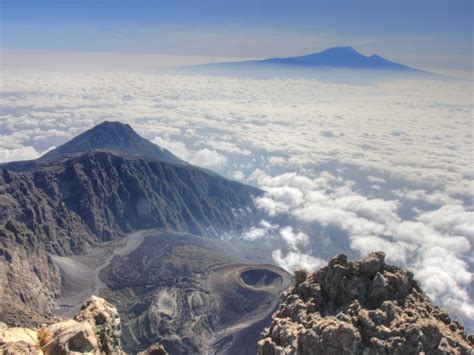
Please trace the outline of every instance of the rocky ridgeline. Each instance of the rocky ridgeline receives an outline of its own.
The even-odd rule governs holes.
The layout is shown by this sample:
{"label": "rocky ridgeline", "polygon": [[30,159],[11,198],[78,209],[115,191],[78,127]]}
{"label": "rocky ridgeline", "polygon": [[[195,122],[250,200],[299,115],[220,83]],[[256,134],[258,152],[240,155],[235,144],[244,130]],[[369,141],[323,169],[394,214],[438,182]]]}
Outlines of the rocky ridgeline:
{"label": "rocky ridgeline", "polygon": [[[20,354],[43,354],[48,355],[81,353],[92,354],[109,354],[120,355],[125,353],[122,349],[120,338],[121,334],[121,322],[116,308],[101,298],[92,296],[85,303],[78,314],[72,319],[56,322],[35,330],[27,328],[9,327],[5,323],[0,323],[0,353],[9,355]],[[138,354],[145,355],[166,355],[167,353],[161,345],[156,344]]]}
{"label": "rocky ridgeline", "polygon": [[327,266],[314,273],[308,275],[305,271],[300,270],[296,272],[296,285],[283,294],[283,302],[273,317],[272,325],[263,331],[261,339],[258,344],[259,355],[282,354],[431,354],[474,354],[474,340],[472,336],[467,336],[463,326],[456,321],[451,320],[446,312],[431,303],[409,271],[385,264],[383,252],[371,253],[360,261],[349,262],[346,256],[342,254],[332,259]]}

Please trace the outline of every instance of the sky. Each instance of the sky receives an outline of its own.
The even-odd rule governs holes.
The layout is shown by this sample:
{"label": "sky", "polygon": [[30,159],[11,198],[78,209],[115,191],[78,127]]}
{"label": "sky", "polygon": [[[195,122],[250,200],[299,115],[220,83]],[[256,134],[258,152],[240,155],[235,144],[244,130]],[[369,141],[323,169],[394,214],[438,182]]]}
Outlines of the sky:
{"label": "sky", "polygon": [[3,0],[1,4],[2,10],[2,50],[84,52],[146,53],[214,58],[260,58],[297,55],[319,51],[332,46],[350,45],[367,54],[377,53],[391,59],[422,68],[441,68],[461,70],[472,69],[472,1],[458,0],[318,0],[307,1],[297,0],[238,0],[188,0],[158,1],[84,0],[80,1],[70,0]]}

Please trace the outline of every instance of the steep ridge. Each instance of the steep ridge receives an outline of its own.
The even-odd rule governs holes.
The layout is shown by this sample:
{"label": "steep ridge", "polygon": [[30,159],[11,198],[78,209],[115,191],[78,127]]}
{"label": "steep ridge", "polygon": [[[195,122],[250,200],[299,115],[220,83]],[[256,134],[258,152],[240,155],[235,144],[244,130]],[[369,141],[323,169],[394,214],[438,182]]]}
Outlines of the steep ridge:
{"label": "steep ridge", "polygon": [[359,261],[349,262],[343,253],[332,259],[327,266],[310,275],[301,270],[296,272],[296,285],[287,291],[278,310],[273,316],[272,325],[262,333],[258,351],[259,355],[290,354],[435,354],[472,354],[474,347],[474,337],[466,335],[464,328],[457,321],[451,320],[446,312],[431,303],[409,271],[385,264],[383,252],[372,253]]}
{"label": "steep ridge", "polygon": [[[2,289],[0,304],[0,320],[10,324],[35,325],[49,317],[61,289],[61,276],[50,255],[70,255],[84,253],[97,243],[118,238],[126,233],[151,228],[160,228],[210,237],[219,237],[238,232],[258,219],[252,196],[259,194],[259,190],[224,178],[214,173],[185,163],[122,153],[118,150],[101,149],[64,155],[59,155],[46,163],[42,161],[24,171],[11,171],[4,168],[0,171],[0,277]],[[88,144],[81,140],[81,147]]]}

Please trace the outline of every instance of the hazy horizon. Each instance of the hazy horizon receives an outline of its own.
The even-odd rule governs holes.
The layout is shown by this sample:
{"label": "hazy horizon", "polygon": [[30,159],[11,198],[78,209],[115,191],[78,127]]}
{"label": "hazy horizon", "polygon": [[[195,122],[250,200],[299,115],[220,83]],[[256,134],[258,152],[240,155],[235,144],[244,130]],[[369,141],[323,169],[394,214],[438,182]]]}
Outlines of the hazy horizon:
{"label": "hazy horizon", "polygon": [[154,55],[182,57],[253,59],[294,56],[316,52],[335,46],[352,46],[364,54],[378,54],[391,60],[422,69],[445,71],[472,71],[472,2],[463,0],[447,1],[438,0],[394,1],[353,0],[321,1],[265,1],[234,0],[223,2],[212,0],[198,1],[115,1],[7,0],[2,2],[2,50],[15,51],[42,51],[54,54],[91,53],[100,54],[119,53],[137,56]]}

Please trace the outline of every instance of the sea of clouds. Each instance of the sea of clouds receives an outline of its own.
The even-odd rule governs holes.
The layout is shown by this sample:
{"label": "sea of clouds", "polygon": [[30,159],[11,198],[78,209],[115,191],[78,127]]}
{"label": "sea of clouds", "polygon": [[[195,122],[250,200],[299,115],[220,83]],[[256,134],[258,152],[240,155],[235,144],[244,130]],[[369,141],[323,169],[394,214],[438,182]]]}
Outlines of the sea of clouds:
{"label": "sea of clouds", "polygon": [[276,239],[282,243],[271,254],[275,262],[290,270],[301,265],[309,269],[319,268],[336,252],[343,251],[354,256],[376,250],[385,250],[388,261],[411,269],[432,299],[469,323],[474,320],[471,285],[474,260],[471,245],[474,240],[474,215],[472,201],[474,196],[472,83],[449,81],[395,81],[370,85],[331,84],[301,79],[270,79],[260,80],[154,73],[97,73],[3,72],[0,123],[0,162],[35,158],[105,119],[130,123],[137,132],[192,163],[215,170],[228,177],[260,187],[267,192],[255,202],[267,217],[244,233],[243,238],[254,241]]}

